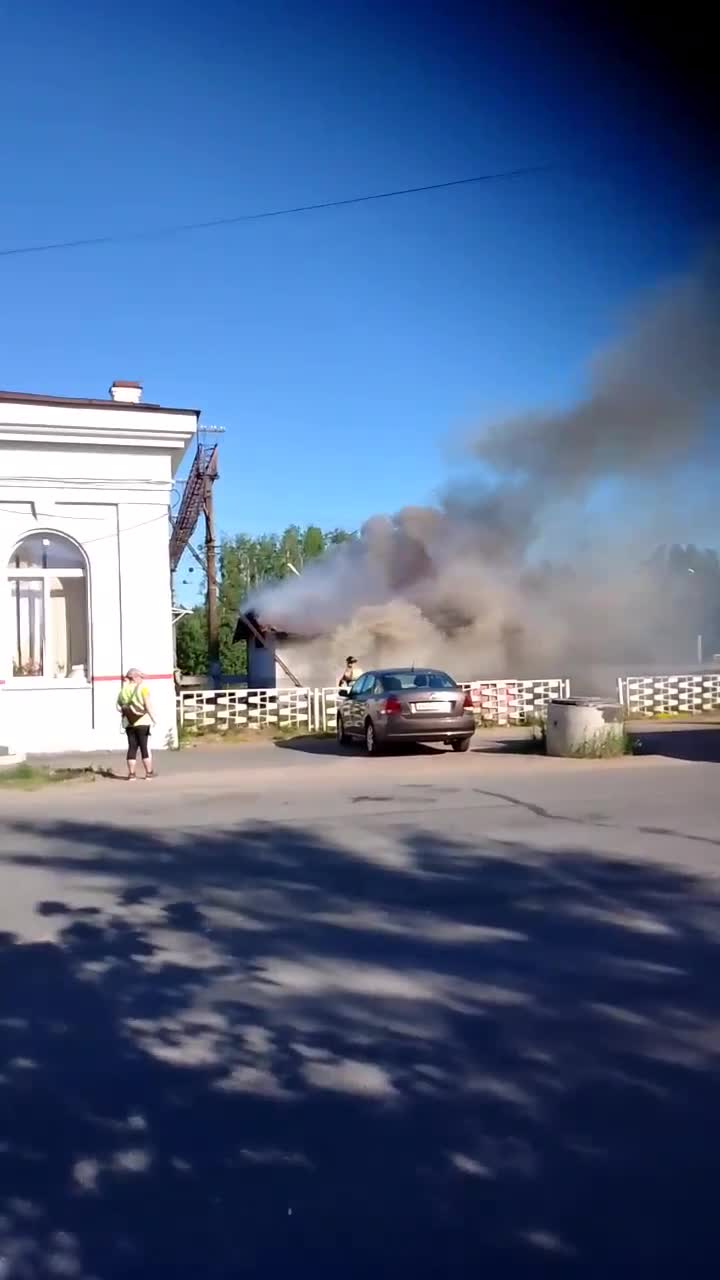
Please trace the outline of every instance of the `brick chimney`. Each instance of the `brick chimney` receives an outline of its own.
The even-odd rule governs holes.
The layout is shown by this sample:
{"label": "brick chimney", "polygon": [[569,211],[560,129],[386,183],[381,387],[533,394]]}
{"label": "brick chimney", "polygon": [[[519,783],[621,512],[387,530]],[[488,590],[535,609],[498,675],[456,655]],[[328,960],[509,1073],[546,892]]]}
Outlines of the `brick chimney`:
{"label": "brick chimney", "polygon": [[109,393],[113,401],[129,404],[139,404],[142,394],[142,384],[138,382],[117,380],[113,382],[109,390]]}

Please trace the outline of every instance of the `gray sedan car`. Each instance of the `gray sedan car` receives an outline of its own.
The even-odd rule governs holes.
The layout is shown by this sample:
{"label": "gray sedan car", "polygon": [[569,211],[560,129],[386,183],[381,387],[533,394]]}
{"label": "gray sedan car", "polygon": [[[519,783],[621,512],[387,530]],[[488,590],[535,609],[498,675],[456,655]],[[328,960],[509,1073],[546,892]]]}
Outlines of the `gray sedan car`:
{"label": "gray sedan car", "polygon": [[348,690],[340,689],[337,716],[337,740],[342,746],[352,739],[362,739],[369,755],[376,755],[385,748],[400,743],[423,743],[442,742],[452,746],[455,751],[468,751],[475,726],[471,697],[446,672],[424,668],[395,668],[365,672]]}

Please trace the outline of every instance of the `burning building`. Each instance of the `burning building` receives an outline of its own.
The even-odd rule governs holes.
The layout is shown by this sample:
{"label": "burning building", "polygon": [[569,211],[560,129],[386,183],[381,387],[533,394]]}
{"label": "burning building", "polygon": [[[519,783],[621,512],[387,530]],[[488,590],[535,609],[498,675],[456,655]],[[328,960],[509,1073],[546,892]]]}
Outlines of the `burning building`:
{"label": "burning building", "polygon": [[[247,687],[260,689],[289,688],[297,685],[304,686],[313,683],[312,639],[306,636],[296,636],[287,631],[263,624],[254,611],[250,610],[239,614],[233,638],[234,643],[246,642],[247,646]],[[278,653],[278,646],[282,646],[282,653]]]}
{"label": "burning building", "polygon": [[720,388],[720,260],[712,252],[694,271],[655,291],[632,319],[624,336],[591,362],[586,384],[574,401],[479,424],[466,444],[463,479],[450,483],[434,507],[406,507],[392,515],[375,515],[351,539],[304,566],[302,574],[258,585],[246,605],[283,639],[282,656],[304,684],[329,684],[338,679],[346,654],[356,654],[363,668],[417,663],[447,668],[458,678],[582,676],[586,689],[608,668],[667,661],[668,599],[664,583],[644,567],[658,543],[686,542],[714,527],[719,442],[716,419]]}

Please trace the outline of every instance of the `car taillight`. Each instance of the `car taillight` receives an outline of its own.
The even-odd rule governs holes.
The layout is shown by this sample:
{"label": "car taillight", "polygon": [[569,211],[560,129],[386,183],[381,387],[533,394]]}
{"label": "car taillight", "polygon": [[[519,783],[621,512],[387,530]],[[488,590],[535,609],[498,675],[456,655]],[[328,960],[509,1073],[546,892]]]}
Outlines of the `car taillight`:
{"label": "car taillight", "polygon": [[394,715],[402,713],[402,706],[400,700],[395,696],[390,696],[385,700],[384,710],[387,715]]}
{"label": "car taillight", "polygon": [[469,710],[474,710],[472,698],[470,691],[466,691],[464,699],[464,709]]}

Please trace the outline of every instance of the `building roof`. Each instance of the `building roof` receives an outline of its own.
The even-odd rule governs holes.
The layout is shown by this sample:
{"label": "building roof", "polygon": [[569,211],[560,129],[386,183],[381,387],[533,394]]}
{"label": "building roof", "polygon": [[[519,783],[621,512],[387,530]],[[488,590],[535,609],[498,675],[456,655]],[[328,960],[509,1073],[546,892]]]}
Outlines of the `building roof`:
{"label": "building roof", "polygon": [[[144,412],[174,414],[192,414],[199,418],[200,410],[187,408],[168,407],[141,401],[137,403],[107,399],[53,396],[35,393],[6,391],[0,390],[0,403],[16,403],[46,405],[51,406],[118,410],[134,412]],[[124,383],[116,383],[121,386],[134,386],[138,384]]]}
{"label": "building roof", "polygon": [[268,636],[274,641],[283,638],[283,633],[275,632],[274,628],[264,626],[258,620],[255,614],[251,611],[240,613],[237,619],[235,631],[233,637],[233,643],[238,643],[243,640],[248,641],[252,639],[257,642],[257,635],[248,624],[248,620],[252,622],[259,633],[264,637]]}
{"label": "building roof", "polygon": [[[253,626],[263,637],[269,638],[272,643],[284,643],[288,641],[292,643],[302,643],[311,641],[314,637],[304,634],[299,634],[286,630],[279,629],[262,623],[252,609],[241,610],[237,618],[235,631],[233,637],[233,644],[252,639],[257,642],[257,636],[253,630]],[[248,623],[252,623],[252,628]]]}
{"label": "building roof", "polygon": [[[252,639],[257,642],[257,636],[252,628],[253,627],[264,637],[269,637],[273,642],[282,641],[291,638],[290,633],[261,623],[254,612],[250,609],[239,613],[233,638],[233,643]],[[249,621],[253,626],[248,625]]]}

